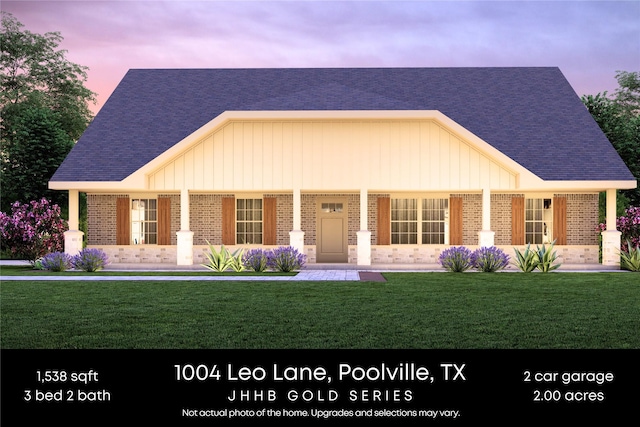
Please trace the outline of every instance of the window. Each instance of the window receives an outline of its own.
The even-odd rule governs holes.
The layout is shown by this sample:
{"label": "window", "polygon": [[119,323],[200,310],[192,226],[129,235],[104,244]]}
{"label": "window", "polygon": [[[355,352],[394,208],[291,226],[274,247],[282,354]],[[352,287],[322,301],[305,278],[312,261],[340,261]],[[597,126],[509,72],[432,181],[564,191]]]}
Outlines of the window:
{"label": "window", "polygon": [[449,203],[448,199],[391,199],[391,244],[448,244],[448,213]]}
{"label": "window", "polygon": [[551,199],[525,199],[525,243],[537,244],[550,243],[552,239],[552,225],[553,213],[551,207]]}
{"label": "window", "polygon": [[262,199],[236,199],[236,240],[237,244],[262,244],[263,240],[263,203]]}
{"label": "window", "polygon": [[321,205],[321,209],[323,213],[342,213],[343,211],[343,203],[322,203]]}
{"label": "window", "polygon": [[157,199],[132,199],[131,206],[131,244],[157,244]]}
{"label": "window", "polygon": [[445,225],[448,208],[448,199],[422,199],[422,244],[445,244]]}
{"label": "window", "polygon": [[418,232],[418,218],[417,199],[391,199],[391,244],[416,244]]}

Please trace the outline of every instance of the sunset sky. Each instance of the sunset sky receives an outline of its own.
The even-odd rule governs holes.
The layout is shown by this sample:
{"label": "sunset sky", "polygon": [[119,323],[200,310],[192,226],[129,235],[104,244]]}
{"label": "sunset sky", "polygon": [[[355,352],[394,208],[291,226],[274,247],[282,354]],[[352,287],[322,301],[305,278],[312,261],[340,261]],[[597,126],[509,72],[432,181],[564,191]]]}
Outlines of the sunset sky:
{"label": "sunset sky", "polygon": [[68,50],[67,59],[89,68],[87,86],[98,94],[98,102],[92,109],[98,111],[129,68],[347,67],[456,67],[479,66],[558,66],[579,95],[615,91],[617,70],[640,71],[640,1],[273,1],[3,1],[0,8],[12,14],[32,33],[59,31],[64,39],[61,48]]}

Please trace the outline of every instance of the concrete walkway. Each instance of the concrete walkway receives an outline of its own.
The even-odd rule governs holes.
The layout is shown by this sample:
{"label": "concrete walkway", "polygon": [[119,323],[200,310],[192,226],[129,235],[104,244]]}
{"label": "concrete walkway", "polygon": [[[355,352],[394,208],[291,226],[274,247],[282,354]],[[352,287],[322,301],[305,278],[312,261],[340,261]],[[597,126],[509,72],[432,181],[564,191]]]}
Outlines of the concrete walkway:
{"label": "concrete walkway", "polygon": [[140,275],[102,275],[98,273],[89,273],[81,275],[31,276],[0,276],[0,282],[7,281],[92,281],[205,281],[361,281],[360,277],[357,271],[329,270],[331,271],[301,271],[297,275],[287,276],[266,275],[258,276],[244,275],[240,276],[210,275],[185,276],[177,275],[154,276]]}
{"label": "concrete walkway", "polygon": [[[1,260],[0,265],[0,281],[31,281],[35,280],[48,281],[73,280],[96,281],[148,281],[161,280],[184,281],[336,281],[384,280],[379,273],[386,272],[445,272],[440,266],[435,264],[418,265],[414,264],[398,264],[363,266],[359,266],[351,264],[308,264],[294,276],[258,276],[244,275],[238,276],[208,275],[186,276],[161,275],[155,276],[133,275],[105,275],[89,273],[85,275],[53,276],[1,276],[1,269],[2,265],[29,266],[27,261],[11,261]],[[184,266],[178,266],[174,264],[110,264],[104,271],[115,272],[120,271],[130,273],[135,271],[158,272],[206,272],[210,271],[200,265]],[[629,273],[629,272],[598,264],[567,264],[560,267],[556,272],[614,272]],[[511,266],[504,272],[519,272],[515,267]]]}

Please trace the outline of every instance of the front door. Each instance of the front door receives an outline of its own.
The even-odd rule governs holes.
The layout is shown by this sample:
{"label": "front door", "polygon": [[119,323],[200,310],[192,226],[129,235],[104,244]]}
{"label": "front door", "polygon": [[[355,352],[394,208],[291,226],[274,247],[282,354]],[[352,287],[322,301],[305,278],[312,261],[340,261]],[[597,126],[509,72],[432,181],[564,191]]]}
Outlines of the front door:
{"label": "front door", "polygon": [[347,227],[348,218],[347,213],[347,204],[346,199],[332,199],[319,199],[317,207],[317,220],[318,228],[316,261],[320,263],[324,262],[328,263],[335,262],[348,262]]}

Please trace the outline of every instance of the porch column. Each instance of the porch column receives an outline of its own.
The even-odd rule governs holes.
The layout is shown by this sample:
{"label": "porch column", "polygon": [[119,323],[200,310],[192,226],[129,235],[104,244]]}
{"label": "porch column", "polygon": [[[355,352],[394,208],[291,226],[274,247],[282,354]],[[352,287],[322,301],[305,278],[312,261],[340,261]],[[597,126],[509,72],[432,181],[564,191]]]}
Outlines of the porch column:
{"label": "porch column", "polygon": [[604,265],[620,267],[621,232],[616,229],[617,224],[616,211],[616,189],[607,189],[606,194],[606,230],[602,232],[602,264]]}
{"label": "porch column", "polygon": [[194,233],[190,230],[190,198],[188,189],[182,189],[180,195],[180,231],[176,232],[177,238],[177,265],[193,265],[193,237]]}
{"label": "porch column", "polygon": [[79,253],[83,247],[83,232],[79,230],[79,190],[69,190],[68,200],[69,204],[69,218],[68,222],[69,230],[64,232],[64,251],[69,255],[73,256]]}
{"label": "porch column", "polygon": [[371,265],[371,233],[368,229],[368,189],[361,189],[360,194],[360,229],[357,233],[357,265]]}
{"label": "porch column", "polygon": [[478,242],[479,246],[484,247],[489,247],[494,246],[494,242],[495,232],[491,230],[491,221],[490,216],[491,204],[490,206],[491,193],[489,188],[484,188],[482,191],[482,230],[478,232]]}
{"label": "porch column", "polygon": [[296,249],[299,253],[304,254],[304,232],[301,228],[301,190],[297,188],[293,190],[293,229],[289,232],[290,238],[290,246]]}

